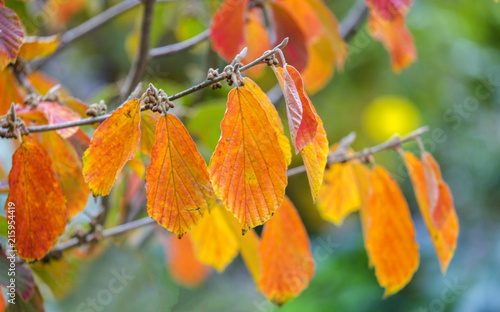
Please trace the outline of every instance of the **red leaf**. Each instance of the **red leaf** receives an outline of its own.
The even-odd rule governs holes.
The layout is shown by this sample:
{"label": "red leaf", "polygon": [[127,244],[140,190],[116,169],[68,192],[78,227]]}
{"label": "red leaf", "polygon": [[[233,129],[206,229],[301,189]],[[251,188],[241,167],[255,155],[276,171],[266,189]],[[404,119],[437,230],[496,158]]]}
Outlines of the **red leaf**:
{"label": "red leaf", "polygon": [[148,214],[160,224],[180,238],[202,219],[205,210],[209,208],[215,200],[215,197],[204,161],[184,126],[178,118],[171,114],[166,114],[160,118],[156,131],[156,137],[151,156],[151,162],[147,169],[146,176],[146,185],[148,201]]}
{"label": "red leaf", "polygon": [[226,61],[230,61],[241,51],[244,46],[245,36],[245,19],[249,0],[226,0],[222,5],[213,18],[210,33],[213,45],[213,49],[223,57]]}
{"label": "red leaf", "polygon": [[0,7],[0,70],[2,70],[10,63],[15,62],[24,38],[24,33],[19,19],[16,13],[12,10],[3,6],[4,7]]}
{"label": "red leaf", "polygon": [[288,62],[296,67],[298,71],[302,71],[307,65],[308,57],[308,53],[306,45],[306,36],[296,21],[289,13],[287,9],[278,2],[266,2],[266,5],[269,5],[272,19],[272,25],[275,32],[275,39],[274,43],[280,42],[287,37],[290,39],[283,51]]}
{"label": "red leaf", "polygon": [[291,136],[296,152],[297,153],[313,141],[318,130],[319,123],[316,117],[317,115],[306,93],[305,93],[302,79],[299,73],[293,66],[287,65],[284,69],[280,68],[275,72],[282,87],[286,103],[288,122]]}
{"label": "red leaf", "polygon": [[[69,108],[61,105],[57,103],[49,102],[42,102],[38,104],[38,110],[44,113],[50,125],[51,124],[57,124],[66,122],[79,120],[81,119],[80,115],[79,115]],[[74,134],[78,131],[78,127],[71,127],[57,130],[55,131],[64,138],[68,138]]]}
{"label": "red leaf", "polygon": [[48,155],[40,144],[31,137],[25,137],[23,142],[13,155],[12,167],[9,177],[9,185],[10,191],[5,206],[5,212],[9,217],[9,203],[13,203],[15,207],[16,237],[16,245],[17,253],[20,257],[29,261],[40,259],[46,254],[64,231],[66,222],[66,205],[59,181],[53,169],[53,165]]}
{"label": "red leaf", "polygon": [[17,83],[16,78],[13,76],[11,68],[5,68],[4,70],[0,70],[0,115],[5,115],[10,108],[12,103],[16,104],[19,103],[23,103],[24,95],[22,91],[19,87]]}

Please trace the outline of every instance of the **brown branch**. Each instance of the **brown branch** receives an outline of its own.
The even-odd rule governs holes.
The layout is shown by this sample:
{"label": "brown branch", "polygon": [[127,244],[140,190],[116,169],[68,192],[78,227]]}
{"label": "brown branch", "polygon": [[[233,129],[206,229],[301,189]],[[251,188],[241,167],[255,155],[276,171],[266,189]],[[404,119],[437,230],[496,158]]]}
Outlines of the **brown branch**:
{"label": "brown branch", "polygon": [[132,9],[141,4],[141,0],[125,0],[93,17],[79,25],[63,33],[60,38],[58,47],[55,52],[41,60],[31,65],[31,71],[34,71],[47,63],[68,46],[75,41],[84,36],[90,34],[104,26],[118,16]]}
{"label": "brown branch", "polygon": [[149,51],[150,47],[151,27],[153,19],[153,15],[155,0],[143,0],[144,6],[143,18],[141,26],[139,46],[136,57],[122,88],[120,97],[122,101],[130,94],[143,77],[146,66],[150,59]]}

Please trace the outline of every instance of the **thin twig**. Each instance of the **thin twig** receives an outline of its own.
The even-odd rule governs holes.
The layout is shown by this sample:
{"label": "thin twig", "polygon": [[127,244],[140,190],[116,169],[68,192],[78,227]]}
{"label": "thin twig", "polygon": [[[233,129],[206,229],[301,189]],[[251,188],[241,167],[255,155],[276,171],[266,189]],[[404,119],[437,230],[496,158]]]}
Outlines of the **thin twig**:
{"label": "thin twig", "polygon": [[[343,153],[333,154],[332,156],[328,157],[327,164],[328,165],[335,163],[341,163],[349,161],[355,159],[366,160],[367,157],[383,150],[395,148],[406,142],[415,140],[416,138],[429,131],[429,127],[425,126],[408,134],[402,138],[396,136],[385,142],[381,144],[368,148],[363,149],[363,150],[350,155]],[[287,176],[290,177],[307,171],[304,165],[287,170]]]}
{"label": "thin twig", "polygon": [[152,58],[163,57],[178,53],[186,50],[202,42],[208,38],[210,33],[210,30],[206,30],[201,33],[195,36],[184,41],[164,46],[151,49],[149,53],[151,59]]}
{"label": "thin twig", "polygon": [[155,0],[144,0],[144,7],[143,18],[141,26],[139,46],[136,57],[123,86],[121,92],[121,101],[125,100],[142,78],[144,74],[146,66],[150,59],[149,51],[150,47],[151,27],[153,19],[153,15]]}
{"label": "thin twig", "polygon": [[[50,254],[56,254],[71,248],[86,244],[92,241],[97,237],[101,239],[119,235],[134,229],[153,224],[157,221],[148,217],[143,218],[139,219],[116,226],[102,231],[102,233],[94,234],[90,234],[84,237],[81,240],[74,238],[58,244],[51,250]],[[413,131],[402,138],[398,137],[394,137],[384,143],[371,147],[350,155],[342,154],[335,154],[328,158],[327,164],[340,163],[356,159],[364,160],[369,155],[385,150],[399,147],[401,144],[415,140],[425,133],[430,129],[426,126]],[[290,177],[300,174],[306,171],[304,165],[287,170],[287,176]],[[346,138],[346,142],[352,138],[352,134],[349,134]]]}
{"label": "thin twig", "polygon": [[345,41],[349,41],[357,32],[362,23],[363,23],[368,12],[368,8],[366,5],[365,0],[359,0],[350,10],[347,14],[342,21],[340,25],[340,31],[341,35]]}
{"label": "thin twig", "polygon": [[67,31],[61,35],[58,48],[55,52],[43,59],[31,65],[31,71],[38,69],[49,61],[73,42],[78,39],[84,36],[92,33],[108,23],[118,16],[128,11],[141,4],[141,0],[126,0],[104,11],[83,23]]}

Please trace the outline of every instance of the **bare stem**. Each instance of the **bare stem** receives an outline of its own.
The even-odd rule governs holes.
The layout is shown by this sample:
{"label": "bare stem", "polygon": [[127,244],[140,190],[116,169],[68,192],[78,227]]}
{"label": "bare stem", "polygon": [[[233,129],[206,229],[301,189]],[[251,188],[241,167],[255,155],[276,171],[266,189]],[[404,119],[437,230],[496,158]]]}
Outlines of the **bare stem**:
{"label": "bare stem", "polygon": [[209,30],[206,30],[201,33],[191,38],[184,41],[173,44],[155,48],[151,49],[149,53],[150,58],[154,58],[163,57],[178,53],[187,50],[196,45],[202,42],[208,38],[210,33]]}
{"label": "bare stem", "polygon": [[31,65],[31,70],[33,71],[41,67],[72,43],[78,39],[84,36],[92,33],[108,23],[118,16],[141,4],[141,0],[126,0],[104,11],[83,23],[67,31],[61,35],[58,48],[55,52],[43,59]]}
{"label": "bare stem", "polygon": [[146,66],[150,59],[149,51],[150,49],[150,38],[155,0],[144,0],[144,8],[142,24],[141,23],[140,42],[136,58],[131,68],[121,91],[121,100],[124,100],[133,90],[143,77]]}

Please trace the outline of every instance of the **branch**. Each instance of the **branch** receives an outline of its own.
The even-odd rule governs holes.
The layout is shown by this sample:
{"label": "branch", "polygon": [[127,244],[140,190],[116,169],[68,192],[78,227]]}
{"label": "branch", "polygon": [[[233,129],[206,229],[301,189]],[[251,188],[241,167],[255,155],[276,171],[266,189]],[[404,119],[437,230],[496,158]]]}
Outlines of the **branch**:
{"label": "branch", "polygon": [[59,41],[59,45],[56,51],[50,55],[34,64],[30,67],[32,72],[44,65],[54,57],[58,53],[68,46],[71,43],[84,36],[92,33],[108,23],[117,16],[122,14],[139,5],[142,2],[139,0],[126,0],[104,11],[83,23],[69,30],[62,34]]}
{"label": "branch", "polygon": [[155,0],[143,0],[144,4],[143,21],[142,19],[139,47],[136,58],[131,68],[121,91],[121,99],[124,100],[133,90],[143,77],[146,66],[149,61],[150,57],[149,55],[151,27],[152,23]]}
{"label": "branch", "polygon": [[345,41],[348,41],[356,34],[364,20],[368,12],[368,8],[366,5],[365,0],[359,0],[350,10],[347,14],[342,21],[340,25],[340,31],[341,35]]}
{"label": "branch", "polygon": [[191,38],[184,41],[173,44],[155,48],[151,49],[149,53],[150,58],[164,57],[167,56],[184,51],[202,42],[208,38],[210,33],[209,30],[206,30],[201,33]]}
{"label": "branch", "polygon": [[[341,163],[349,161],[355,159],[359,159],[365,161],[368,156],[384,150],[398,147],[402,144],[411,141],[415,140],[416,138],[429,131],[429,127],[425,126],[414,131],[401,138],[398,135],[381,144],[368,148],[363,149],[363,150],[350,155],[347,155],[345,150],[338,153],[334,153],[328,157],[327,166],[334,163]],[[304,165],[287,170],[287,176],[290,177],[307,171]],[[352,135],[350,134],[348,137]]]}
{"label": "branch", "polygon": [[[156,224],[156,220],[152,219],[149,217],[146,217],[103,230],[101,233],[94,233],[86,235],[81,239],[73,238],[58,244],[52,249],[46,257],[59,254],[66,250],[110,237],[119,235],[134,229],[149,225]],[[414,131],[401,138],[398,135],[381,144],[371,147],[350,155],[346,155],[347,147],[339,153],[335,153],[328,158],[327,165],[335,163],[341,163],[356,159],[365,160],[368,156],[381,151],[398,147],[404,143],[415,140],[425,133],[429,131],[429,127],[425,126]],[[304,165],[287,170],[287,176],[289,177],[297,175],[306,171]],[[352,133],[341,140],[346,146],[350,144],[354,138],[354,134]]]}

